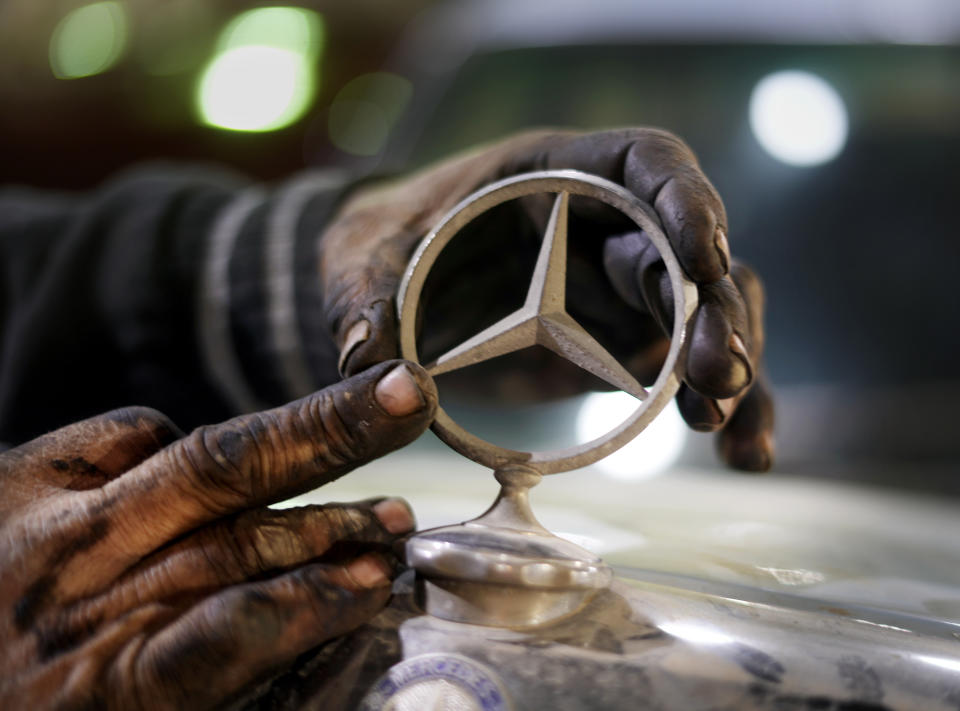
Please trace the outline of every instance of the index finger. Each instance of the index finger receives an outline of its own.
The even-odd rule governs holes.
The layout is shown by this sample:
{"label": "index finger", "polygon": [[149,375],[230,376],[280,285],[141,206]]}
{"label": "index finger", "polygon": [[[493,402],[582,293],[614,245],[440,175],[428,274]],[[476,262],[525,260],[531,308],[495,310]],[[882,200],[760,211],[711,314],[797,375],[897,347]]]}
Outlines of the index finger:
{"label": "index finger", "polygon": [[433,382],[421,367],[400,361],[382,363],[356,376],[280,408],[238,417],[219,425],[199,428],[105,487],[104,507],[110,523],[111,549],[136,560],[170,540],[205,523],[231,513],[275,502],[338,478],[353,469],[412,441],[428,427],[438,400]]}
{"label": "index finger", "polygon": [[589,134],[547,134],[524,150],[519,151],[509,167],[512,172],[549,169],[574,169],[594,174],[622,185],[655,208],[680,262],[690,278],[699,283],[708,283],[720,279],[728,272],[730,262],[725,208],[717,192],[702,171],[692,150],[679,138],[668,132],[656,129],[623,129]]}

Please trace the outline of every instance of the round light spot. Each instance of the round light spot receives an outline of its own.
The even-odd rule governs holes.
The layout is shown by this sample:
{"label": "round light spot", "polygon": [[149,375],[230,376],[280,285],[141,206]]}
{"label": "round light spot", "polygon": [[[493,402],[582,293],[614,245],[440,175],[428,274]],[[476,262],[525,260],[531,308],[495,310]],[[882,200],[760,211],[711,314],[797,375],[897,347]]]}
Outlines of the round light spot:
{"label": "round light spot", "polygon": [[751,128],[758,142],[771,156],[784,163],[797,166],[812,166],[822,164],[836,157],[844,147],[848,132],[848,118],[845,106],[839,94],[830,84],[820,77],[805,71],[791,70],[777,72],[764,77],[752,91],[749,108],[749,117]]}
{"label": "round light spot", "polygon": [[[686,441],[687,429],[675,405],[672,401],[635,439],[614,453],[593,465],[597,469],[615,479],[628,480],[638,480],[652,477],[669,468],[679,457]],[[638,401],[629,394],[621,392],[593,393],[585,398],[577,417],[577,433],[580,441],[587,441],[601,436],[627,419],[637,409]]]}
{"label": "round light spot", "polygon": [[56,77],[62,79],[73,79],[102,73],[114,65],[120,58],[127,44],[127,19],[124,9],[119,2],[109,1],[82,6],[68,13],[57,25],[51,37],[49,55],[51,70]]}
{"label": "round light spot", "polygon": [[224,27],[219,39],[216,53],[201,75],[197,88],[197,104],[202,121],[210,126],[240,131],[269,131],[282,128],[298,120],[307,110],[317,91],[317,66],[324,39],[322,17],[313,11],[292,7],[268,7],[250,10],[239,14]]}
{"label": "round light spot", "polygon": [[321,16],[310,10],[304,8],[279,6],[252,9],[241,13],[232,19],[221,32],[219,44],[221,49],[261,45],[286,49],[304,55],[318,55],[323,38],[323,27]]}
{"label": "round light spot", "polygon": [[341,150],[355,155],[366,156],[376,155],[383,147],[389,134],[390,126],[381,107],[372,102],[366,101],[340,100],[331,105],[328,121],[331,140]]}
{"label": "round light spot", "polygon": [[340,90],[331,105],[328,124],[331,141],[341,150],[355,155],[368,156],[377,155],[386,145],[390,131],[410,101],[413,91],[411,82],[401,76],[387,72],[377,72],[363,75],[352,80]]}
{"label": "round light spot", "polygon": [[266,46],[242,46],[222,52],[215,57],[203,74],[198,89],[198,99],[203,121],[212,126],[241,131],[270,131],[291,124],[303,114],[312,99],[314,88],[313,67],[297,52]]}

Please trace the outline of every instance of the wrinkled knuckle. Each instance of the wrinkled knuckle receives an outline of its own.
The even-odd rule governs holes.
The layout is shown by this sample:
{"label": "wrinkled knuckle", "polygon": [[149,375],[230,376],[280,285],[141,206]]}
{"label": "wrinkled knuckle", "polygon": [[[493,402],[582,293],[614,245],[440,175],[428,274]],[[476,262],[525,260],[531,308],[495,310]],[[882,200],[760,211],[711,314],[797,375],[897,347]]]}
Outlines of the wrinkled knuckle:
{"label": "wrinkled knuckle", "polygon": [[198,491],[212,494],[223,494],[246,498],[252,494],[251,483],[243,457],[238,456],[237,450],[245,435],[235,430],[224,431],[217,427],[206,426],[197,429],[186,438],[178,449],[179,457],[178,466],[193,483]]}
{"label": "wrinkled knuckle", "polygon": [[327,576],[319,573],[315,570],[302,569],[292,574],[296,582],[307,592],[308,598],[314,610],[317,619],[329,626],[331,626],[350,610],[356,601],[356,594],[351,590],[331,582]]}
{"label": "wrinkled knuckle", "polygon": [[213,535],[213,546],[209,548],[204,546],[201,550],[207,565],[215,578],[225,583],[252,576],[263,572],[259,555],[255,552],[243,527],[233,524],[216,528]]}
{"label": "wrinkled knuckle", "polygon": [[217,482],[224,481],[231,483],[235,480],[242,479],[244,473],[243,458],[238,454],[239,446],[244,438],[244,433],[234,430],[224,430],[213,427],[204,427],[199,430],[196,439],[196,448],[204,459],[205,469]]}
{"label": "wrinkled knuckle", "polygon": [[274,616],[278,614],[280,606],[279,601],[268,593],[258,588],[250,590],[239,590],[229,591],[227,599],[225,599],[223,607],[226,611],[236,609],[243,619],[256,619],[261,616]]}
{"label": "wrinkled knuckle", "polygon": [[244,575],[250,576],[268,572],[284,565],[290,561],[302,560],[308,557],[307,545],[303,538],[296,535],[280,522],[256,517],[245,521],[239,519],[232,528],[232,551]]}
{"label": "wrinkled knuckle", "polygon": [[[144,711],[152,707],[148,700],[160,698],[162,682],[154,671],[153,656],[145,653],[145,639],[141,636],[136,636],[127,643],[116,656],[109,667],[104,691],[107,698],[102,708],[130,709],[134,711]],[[152,708],[161,708],[155,702]]]}
{"label": "wrinkled knuckle", "polygon": [[206,636],[215,640],[215,648],[220,649],[233,644],[240,653],[248,652],[259,645],[282,636],[291,618],[295,613],[291,606],[284,604],[269,591],[258,585],[234,587],[220,594],[218,604],[207,608],[207,629],[216,630],[219,639],[212,635]]}
{"label": "wrinkled knuckle", "polygon": [[[302,415],[309,423],[315,437],[316,454],[315,459],[316,463],[327,468],[336,468],[360,460],[369,448],[370,438],[368,423],[357,419],[344,403],[328,391],[322,391],[305,401]],[[348,399],[355,396],[347,392],[343,398]]]}
{"label": "wrinkled knuckle", "polygon": [[335,505],[322,508],[322,512],[326,520],[326,525],[331,533],[331,537],[338,540],[363,538],[364,534],[377,528],[374,522],[374,517],[370,511],[350,506]]}

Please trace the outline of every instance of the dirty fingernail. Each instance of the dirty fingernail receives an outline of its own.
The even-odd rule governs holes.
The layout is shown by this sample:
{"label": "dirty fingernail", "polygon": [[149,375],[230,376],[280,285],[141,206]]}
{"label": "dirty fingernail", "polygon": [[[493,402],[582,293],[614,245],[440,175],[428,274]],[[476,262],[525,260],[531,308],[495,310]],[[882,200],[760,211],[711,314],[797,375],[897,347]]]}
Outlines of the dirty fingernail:
{"label": "dirty fingernail", "polygon": [[728,342],[728,346],[731,352],[740,360],[746,371],[746,376],[743,388],[753,380],[753,375],[752,368],[745,344],[740,335],[734,332],[732,333]]}
{"label": "dirty fingernail", "polygon": [[724,274],[729,271],[730,258],[729,253],[729,243],[724,229],[717,225],[715,232],[714,241]]}
{"label": "dirty fingernail", "polygon": [[390,415],[397,417],[411,414],[423,408],[425,404],[425,400],[414,376],[405,365],[399,365],[384,376],[375,387],[375,398],[382,408]]}
{"label": "dirty fingernail", "polygon": [[370,322],[364,318],[352,325],[345,336],[338,364],[338,368],[341,374],[344,375],[344,367],[349,357],[358,346],[370,338],[371,328]]}
{"label": "dirty fingernail", "polygon": [[389,532],[393,534],[399,534],[411,531],[415,528],[416,524],[412,510],[405,500],[398,498],[390,498],[375,504],[372,509],[375,515]]}
{"label": "dirty fingernail", "polygon": [[390,579],[391,569],[383,558],[375,554],[370,554],[358,558],[350,563],[346,568],[348,575],[361,586],[368,588],[377,587],[387,584]]}
{"label": "dirty fingernail", "polygon": [[690,427],[696,431],[703,432],[711,432],[716,430],[723,424],[725,417],[716,400],[709,398],[704,398],[701,400],[702,406],[695,406],[691,413],[693,421],[690,423]]}

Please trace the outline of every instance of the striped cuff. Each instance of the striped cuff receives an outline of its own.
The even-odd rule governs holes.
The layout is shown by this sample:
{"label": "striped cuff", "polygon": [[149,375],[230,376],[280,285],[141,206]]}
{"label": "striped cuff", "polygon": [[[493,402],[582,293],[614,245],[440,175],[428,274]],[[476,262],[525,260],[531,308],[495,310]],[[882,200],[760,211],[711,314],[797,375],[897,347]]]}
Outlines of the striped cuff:
{"label": "striped cuff", "polygon": [[237,195],[222,211],[209,237],[199,298],[199,339],[208,376],[237,411],[249,412],[294,399],[337,380],[336,349],[326,330],[317,265],[316,245],[320,234],[334,213],[348,184],[340,173],[312,172],[297,177],[269,195],[258,187]]}

